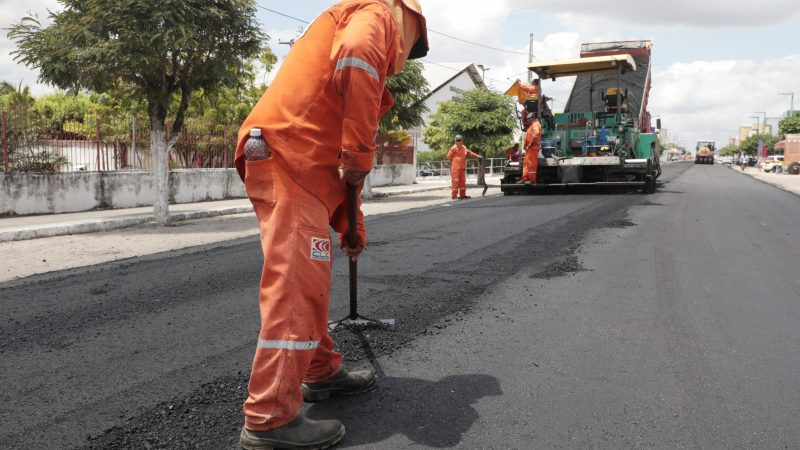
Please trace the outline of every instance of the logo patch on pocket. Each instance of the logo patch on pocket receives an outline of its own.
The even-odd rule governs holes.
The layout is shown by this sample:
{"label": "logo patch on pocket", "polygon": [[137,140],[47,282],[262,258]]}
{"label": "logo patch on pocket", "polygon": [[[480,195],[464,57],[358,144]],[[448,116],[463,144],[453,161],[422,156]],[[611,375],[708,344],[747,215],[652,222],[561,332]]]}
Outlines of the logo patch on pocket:
{"label": "logo patch on pocket", "polygon": [[317,261],[330,262],[331,258],[331,241],[328,239],[324,239],[313,237],[311,237],[311,244],[310,259]]}

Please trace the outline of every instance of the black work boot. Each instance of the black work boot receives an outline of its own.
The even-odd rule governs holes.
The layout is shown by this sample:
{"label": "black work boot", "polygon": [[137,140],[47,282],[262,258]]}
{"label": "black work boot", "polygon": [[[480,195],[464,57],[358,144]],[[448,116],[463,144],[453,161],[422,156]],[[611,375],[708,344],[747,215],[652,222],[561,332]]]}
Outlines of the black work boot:
{"label": "black work boot", "polygon": [[327,399],[331,396],[340,395],[351,395],[366,392],[374,388],[376,383],[373,372],[369,370],[365,370],[349,372],[342,369],[339,373],[323,381],[312,383],[303,383],[301,388],[303,396],[304,402],[314,402]]}
{"label": "black work boot", "polygon": [[300,415],[294,420],[279,428],[263,431],[250,430],[243,427],[240,436],[240,445],[246,450],[271,450],[276,448],[287,449],[325,449],[339,442],[345,436],[345,428],[342,423],[336,420],[326,420],[314,421]]}

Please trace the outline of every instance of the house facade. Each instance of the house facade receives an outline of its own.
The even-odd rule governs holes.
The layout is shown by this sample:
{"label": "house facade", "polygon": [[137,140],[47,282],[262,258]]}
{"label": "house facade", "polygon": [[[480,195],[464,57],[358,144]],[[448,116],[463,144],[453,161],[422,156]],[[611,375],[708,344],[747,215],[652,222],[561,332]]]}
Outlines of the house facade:
{"label": "house facade", "polygon": [[432,150],[423,142],[423,132],[430,122],[430,116],[437,111],[441,102],[453,100],[465,92],[481,87],[486,87],[480,73],[473,63],[451,63],[437,64],[425,63],[423,67],[423,75],[428,82],[431,90],[429,94],[422,100],[429,110],[423,117],[424,124],[409,131],[412,137],[416,152],[423,152]]}

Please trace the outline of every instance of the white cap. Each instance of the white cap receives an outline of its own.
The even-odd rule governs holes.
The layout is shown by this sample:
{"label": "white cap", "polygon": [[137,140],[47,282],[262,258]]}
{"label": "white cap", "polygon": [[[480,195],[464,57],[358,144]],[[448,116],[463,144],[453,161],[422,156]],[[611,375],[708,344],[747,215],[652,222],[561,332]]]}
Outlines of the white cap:
{"label": "white cap", "polygon": [[253,137],[261,137],[262,133],[261,129],[259,128],[251,128],[250,132],[250,136]]}

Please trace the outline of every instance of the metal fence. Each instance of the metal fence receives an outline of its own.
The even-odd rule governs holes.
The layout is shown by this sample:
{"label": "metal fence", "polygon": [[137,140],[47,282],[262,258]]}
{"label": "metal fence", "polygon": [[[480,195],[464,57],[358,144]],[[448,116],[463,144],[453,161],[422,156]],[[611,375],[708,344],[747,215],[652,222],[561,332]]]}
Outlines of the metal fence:
{"label": "metal fence", "polygon": [[[449,161],[433,161],[421,162],[417,161],[416,170],[417,177],[450,177],[450,165]],[[504,158],[488,158],[485,162],[485,174],[502,174],[507,160]],[[468,175],[476,175],[479,170],[479,164],[477,160],[472,159],[468,159],[467,164],[466,171]]]}
{"label": "metal fence", "polygon": [[[33,110],[2,110],[2,121],[0,125],[3,172],[26,171],[54,172],[135,170],[140,169],[148,170],[152,168],[149,122],[145,116],[133,116],[113,117],[80,113],[62,114],[42,112]],[[232,167],[238,129],[238,125],[212,122],[200,119],[188,119],[169,155],[170,168],[221,168]]]}

